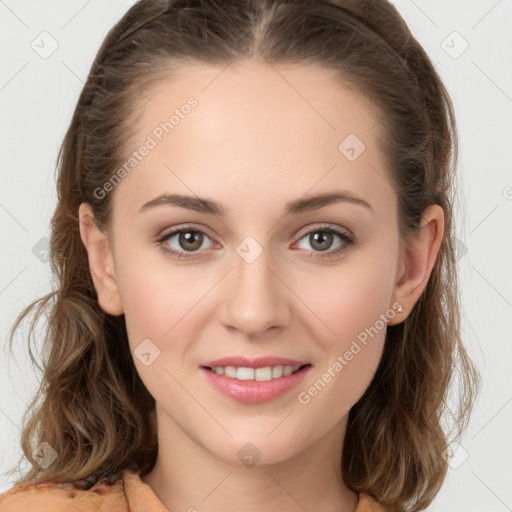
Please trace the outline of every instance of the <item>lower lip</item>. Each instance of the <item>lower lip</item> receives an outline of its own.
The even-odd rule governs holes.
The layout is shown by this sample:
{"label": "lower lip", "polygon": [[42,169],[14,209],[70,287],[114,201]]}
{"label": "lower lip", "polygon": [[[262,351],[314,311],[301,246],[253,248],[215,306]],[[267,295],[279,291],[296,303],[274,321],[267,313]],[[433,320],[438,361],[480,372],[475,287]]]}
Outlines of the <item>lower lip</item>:
{"label": "lower lip", "polygon": [[283,395],[298,385],[305,377],[312,366],[306,366],[293,374],[268,381],[241,380],[217,374],[210,370],[203,367],[200,368],[206,376],[209,381],[215,388],[228,397],[240,402],[251,404],[266,402],[277,398]]}

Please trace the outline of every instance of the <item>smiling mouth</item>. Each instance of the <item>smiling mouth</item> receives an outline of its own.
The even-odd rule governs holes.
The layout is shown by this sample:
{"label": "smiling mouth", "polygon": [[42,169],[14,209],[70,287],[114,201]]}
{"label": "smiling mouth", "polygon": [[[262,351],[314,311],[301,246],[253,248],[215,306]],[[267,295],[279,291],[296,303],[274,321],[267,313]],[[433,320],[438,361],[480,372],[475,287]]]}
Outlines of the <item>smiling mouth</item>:
{"label": "smiling mouth", "polygon": [[268,366],[256,368],[244,367],[228,366],[202,367],[218,375],[222,375],[226,377],[243,381],[268,381],[280,379],[296,373],[307,367],[311,367],[311,364],[306,364],[302,365],[290,365],[284,366],[282,365]]}

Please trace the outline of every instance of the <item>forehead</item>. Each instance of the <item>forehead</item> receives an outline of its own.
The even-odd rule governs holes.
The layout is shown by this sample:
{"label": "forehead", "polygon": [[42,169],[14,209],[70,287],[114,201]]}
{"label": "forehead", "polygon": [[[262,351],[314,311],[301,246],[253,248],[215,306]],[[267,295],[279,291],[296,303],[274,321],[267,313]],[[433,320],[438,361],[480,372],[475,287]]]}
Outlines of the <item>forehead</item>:
{"label": "forehead", "polygon": [[346,189],[375,200],[390,201],[382,187],[387,184],[385,164],[377,142],[381,113],[367,98],[347,88],[332,70],[315,65],[278,65],[252,61],[219,66],[200,64],[183,66],[160,81],[137,105],[136,126],[137,137],[132,141],[131,152],[151,140],[152,149],[123,181],[121,189],[132,196],[133,207],[163,192],[175,192],[222,198],[228,193],[254,203],[263,197],[284,203],[310,192],[321,192],[333,187]]}
{"label": "forehead", "polygon": [[[236,128],[243,135],[260,133],[264,136],[270,134],[278,128],[285,128],[290,137],[300,133],[305,134],[314,130],[330,140],[335,133],[335,140],[349,130],[364,132],[374,127],[382,116],[373,103],[353,88],[349,89],[346,81],[334,70],[312,64],[274,64],[258,61],[245,61],[219,66],[196,64],[179,67],[164,79],[157,83],[145,97],[145,101],[140,105],[138,121],[142,133],[147,133],[187,102],[191,96],[197,99],[199,108],[194,109],[194,115],[188,123],[193,129],[195,119],[203,132],[210,132],[220,128]],[[301,126],[292,125],[294,120],[301,121]]]}

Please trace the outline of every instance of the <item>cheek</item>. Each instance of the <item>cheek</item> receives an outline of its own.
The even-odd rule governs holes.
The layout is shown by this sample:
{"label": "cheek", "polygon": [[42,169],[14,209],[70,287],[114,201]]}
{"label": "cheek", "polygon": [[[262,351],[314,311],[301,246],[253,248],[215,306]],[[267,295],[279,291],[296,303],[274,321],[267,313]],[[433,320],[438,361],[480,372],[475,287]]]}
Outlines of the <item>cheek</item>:
{"label": "cheek", "polygon": [[[187,346],[189,342],[196,311],[191,305],[197,302],[187,291],[191,288],[175,279],[170,287],[168,278],[162,280],[162,273],[149,266],[147,271],[126,274],[121,282],[121,299],[123,303],[127,333],[133,360],[138,374],[151,395],[159,402],[165,402],[171,395],[182,408],[189,407],[187,399],[172,377],[173,376],[180,382],[184,381],[188,367],[186,359]],[[173,410],[173,405],[168,410]]]}
{"label": "cheek", "polygon": [[300,404],[307,408],[308,414],[323,417],[326,424],[332,424],[345,415],[360,398],[368,387],[380,362],[384,345],[387,326],[386,319],[392,318],[392,312],[388,306],[389,293],[385,291],[386,283],[380,283],[368,277],[368,283],[352,275],[340,281],[339,287],[332,283],[328,293],[312,297],[313,304],[321,306],[319,316],[322,320],[313,334],[319,350],[318,364],[312,377],[302,387],[297,397]]}
{"label": "cheek", "polygon": [[356,337],[359,333],[372,326],[379,320],[380,316],[388,311],[393,289],[393,261],[385,262],[374,259],[370,261],[366,258],[361,260],[356,264],[349,264],[323,271],[314,276],[313,282],[311,276],[303,278],[302,289],[307,291],[305,302],[322,322],[325,328],[329,346],[335,345],[341,348],[348,339]]}
{"label": "cheek", "polygon": [[185,357],[186,347],[194,333],[202,329],[204,321],[204,298],[213,287],[218,279],[215,275],[195,273],[192,280],[190,271],[177,268],[173,269],[170,263],[139,264],[142,259],[138,259],[136,253],[132,253],[130,258],[119,263],[118,279],[120,296],[122,301],[129,340],[132,351],[147,337],[160,349],[161,355],[157,363],[169,365],[179,371],[176,361]]}
{"label": "cheek", "polygon": [[169,328],[170,316],[165,316],[165,309],[169,313],[172,309],[170,294],[164,292],[161,281],[157,283],[148,272],[140,271],[136,273],[129,273],[119,276],[119,284],[121,299],[124,309],[126,323],[128,332],[134,343],[137,337],[159,337]]}
{"label": "cheek", "polygon": [[318,413],[333,404],[330,414],[333,419],[347,412],[366,390],[379,364],[384,344],[387,326],[386,319],[394,318],[394,311],[389,305],[393,287],[393,257],[386,261],[379,257],[361,258],[357,264],[345,265],[319,273],[314,280],[315,286],[311,286],[311,277],[303,282],[304,290],[310,290],[307,295],[308,302],[319,321],[314,320],[314,337],[321,353],[320,362],[313,378],[302,387],[303,401],[298,397],[301,404],[305,405],[311,403],[311,412],[318,407]]}
{"label": "cheek", "polygon": [[366,345],[358,341],[350,345],[350,349],[336,354],[323,368],[319,369],[314,378],[302,386],[297,395],[299,405],[310,417],[321,418],[324,425],[331,426],[347,415],[353,405],[357,403],[370,384],[373,378],[382,354],[384,331]]}
{"label": "cheek", "polygon": [[145,338],[151,339],[160,347],[173,326],[184,313],[184,307],[188,303],[186,283],[181,283],[179,277],[170,275],[160,264],[156,265],[146,257],[144,251],[138,252],[132,248],[130,253],[119,251],[123,255],[115,261],[120,298],[123,305],[127,329],[132,349]]}

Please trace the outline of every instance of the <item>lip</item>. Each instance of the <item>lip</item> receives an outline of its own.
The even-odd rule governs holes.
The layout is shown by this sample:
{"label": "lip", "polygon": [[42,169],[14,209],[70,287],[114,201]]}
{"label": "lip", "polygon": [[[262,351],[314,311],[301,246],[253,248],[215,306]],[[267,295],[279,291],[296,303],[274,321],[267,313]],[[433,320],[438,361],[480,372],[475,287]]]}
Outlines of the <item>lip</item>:
{"label": "lip", "polygon": [[[207,362],[199,368],[209,383],[218,391],[229,398],[245,404],[257,404],[271,401],[283,396],[301,383],[313,366],[309,363],[278,357],[263,357],[250,360],[244,357],[230,357]],[[267,381],[240,380],[215,373],[209,369],[218,366],[230,366],[254,368],[277,365],[288,366],[293,366],[297,365],[302,367],[296,373]]]}
{"label": "lip", "polygon": [[311,364],[306,361],[295,360],[274,356],[268,356],[251,359],[241,356],[235,356],[233,357],[227,357],[207,362],[201,365],[203,367],[224,367],[229,366],[242,367],[255,368],[280,365],[285,366],[301,366]]}

